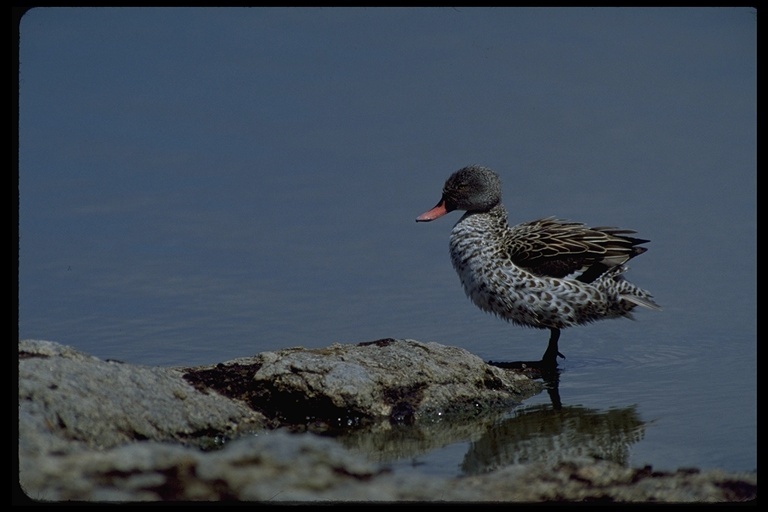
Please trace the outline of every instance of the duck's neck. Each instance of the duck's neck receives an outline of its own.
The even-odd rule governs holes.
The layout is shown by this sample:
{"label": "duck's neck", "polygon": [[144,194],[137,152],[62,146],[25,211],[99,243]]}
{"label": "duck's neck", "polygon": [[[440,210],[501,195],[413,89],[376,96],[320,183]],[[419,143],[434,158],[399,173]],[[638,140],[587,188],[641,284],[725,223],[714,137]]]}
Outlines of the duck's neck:
{"label": "duck's neck", "polygon": [[450,240],[452,254],[463,255],[468,251],[493,249],[504,246],[509,235],[509,229],[506,211],[503,206],[499,205],[485,212],[466,212],[452,229]]}
{"label": "duck's neck", "polygon": [[466,211],[457,223],[457,225],[465,223],[476,225],[481,225],[485,226],[489,229],[495,228],[497,229],[502,228],[506,229],[508,227],[507,212],[502,204],[498,204],[487,211]]}
{"label": "duck's neck", "polygon": [[468,294],[473,289],[476,278],[486,270],[506,265],[510,232],[504,207],[499,204],[487,212],[466,212],[452,229],[449,244],[452,263],[460,277]]}

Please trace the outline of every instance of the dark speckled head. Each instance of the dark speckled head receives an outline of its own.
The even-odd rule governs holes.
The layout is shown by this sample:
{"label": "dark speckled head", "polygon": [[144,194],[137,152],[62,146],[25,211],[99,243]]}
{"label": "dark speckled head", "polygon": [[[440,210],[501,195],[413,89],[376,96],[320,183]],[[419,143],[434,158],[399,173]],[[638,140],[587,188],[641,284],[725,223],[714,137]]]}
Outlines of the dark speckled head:
{"label": "dark speckled head", "polygon": [[468,166],[457,171],[449,177],[443,188],[443,199],[446,203],[446,208],[450,211],[454,210],[479,211],[487,211],[501,202],[501,184],[499,176],[488,168],[477,166]]}
{"label": "dark speckled head", "polygon": [[485,212],[490,210],[501,202],[501,184],[499,176],[489,168],[473,165],[461,169],[452,174],[445,183],[441,199],[434,208],[417,217],[417,222],[427,222],[435,219],[453,210],[463,210],[471,212]]}

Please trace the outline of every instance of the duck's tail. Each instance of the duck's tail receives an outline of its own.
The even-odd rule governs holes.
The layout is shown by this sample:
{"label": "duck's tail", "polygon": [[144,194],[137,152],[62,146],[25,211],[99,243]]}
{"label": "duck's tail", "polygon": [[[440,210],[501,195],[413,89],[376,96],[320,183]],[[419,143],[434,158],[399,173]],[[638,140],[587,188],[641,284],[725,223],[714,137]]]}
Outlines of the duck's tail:
{"label": "duck's tail", "polygon": [[642,294],[628,294],[624,293],[620,294],[621,299],[625,300],[638,306],[644,307],[651,310],[658,311],[662,310],[661,306],[656,303],[650,295],[644,290],[637,288],[636,290]]}
{"label": "duck's tail", "polygon": [[622,265],[614,268],[609,273],[605,275],[606,280],[612,281],[619,298],[619,303],[623,302],[628,303],[623,308],[625,311],[625,315],[631,318],[629,311],[636,306],[640,306],[653,311],[661,311],[661,306],[655,302],[651,294],[626,280],[623,275],[629,268]]}

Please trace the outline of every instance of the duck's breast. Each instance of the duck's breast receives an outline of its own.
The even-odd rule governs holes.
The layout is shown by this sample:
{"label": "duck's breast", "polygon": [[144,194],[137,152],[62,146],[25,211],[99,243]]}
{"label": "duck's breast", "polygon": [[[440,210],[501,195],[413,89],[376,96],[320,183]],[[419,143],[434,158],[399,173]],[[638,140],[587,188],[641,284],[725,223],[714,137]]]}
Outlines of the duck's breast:
{"label": "duck's breast", "polygon": [[544,328],[549,327],[562,328],[598,318],[603,314],[606,298],[601,291],[587,284],[567,279],[542,277],[516,266],[509,256],[509,248],[505,247],[504,233],[498,226],[479,216],[464,216],[452,230],[450,241],[450,251],[452,263],[460,279],[466,294],[480,309],[493,313],[507,320],[518,324]]}

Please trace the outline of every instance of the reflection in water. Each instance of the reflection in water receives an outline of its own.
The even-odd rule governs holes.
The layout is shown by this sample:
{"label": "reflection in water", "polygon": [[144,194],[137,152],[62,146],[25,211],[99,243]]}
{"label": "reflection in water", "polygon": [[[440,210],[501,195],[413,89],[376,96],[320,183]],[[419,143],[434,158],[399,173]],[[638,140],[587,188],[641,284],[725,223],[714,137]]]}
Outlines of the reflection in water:
{"label": "reflection in water", "polygon": [[557,409],[547,405],[517,410],[515,415],[487,429],[479,439],[471,443],[461,466],[464,473],[469,474],[483,473],[512,464],[539,462],[551,463],[568,458],[587,456],[608,460],[624,465],[628,463],[629,446],[642,439],[644,432],[643,423],[639,418],[634,407],[601,411],[574,406]]}
{"label": "reflection in water", "polygon": [[392,424],[386,421],[351,431],[338,437],[337,440],[346,447],[364,454],[371,460],[384,463],[411,459],[448,445],[478,438],[501,419],[501,413],[486,413],[475,417],[441,418],[418,421],[411,425],[399,424]]}
{"label": "reflection in water", "polygon": [[557,366],[552,367],[542,361],[525,361],[505,362],[489,361],[488,364],[505,369],[513,369],[521,371],[533,379],[543,379],[552,404],[554,409],[560,409],[562,405],[559,393],[560,370]]}
{"label": "reflection in water", "polygon": [[635,406],[617,409],[613,408],[604,411],[576,406],[561,406],[558,390],[558,373],[545,378],[552,404],[525,407],[494,413],[482,413],[472,416],[417,421],[414,425],[394,425],[384,422],[339,436],[338,441],[347,447],[367,455],[370,459],[380,462],[390,462],[413,459],[421,455],[452,444],[470,442],[460,466],[463,474],[475,474],[487,472],[512,464],[541,462],[550,463],[575,457],[587,456],[627,465],[629,457],[629,447],[644,437],[644,424],[639,418]]}

